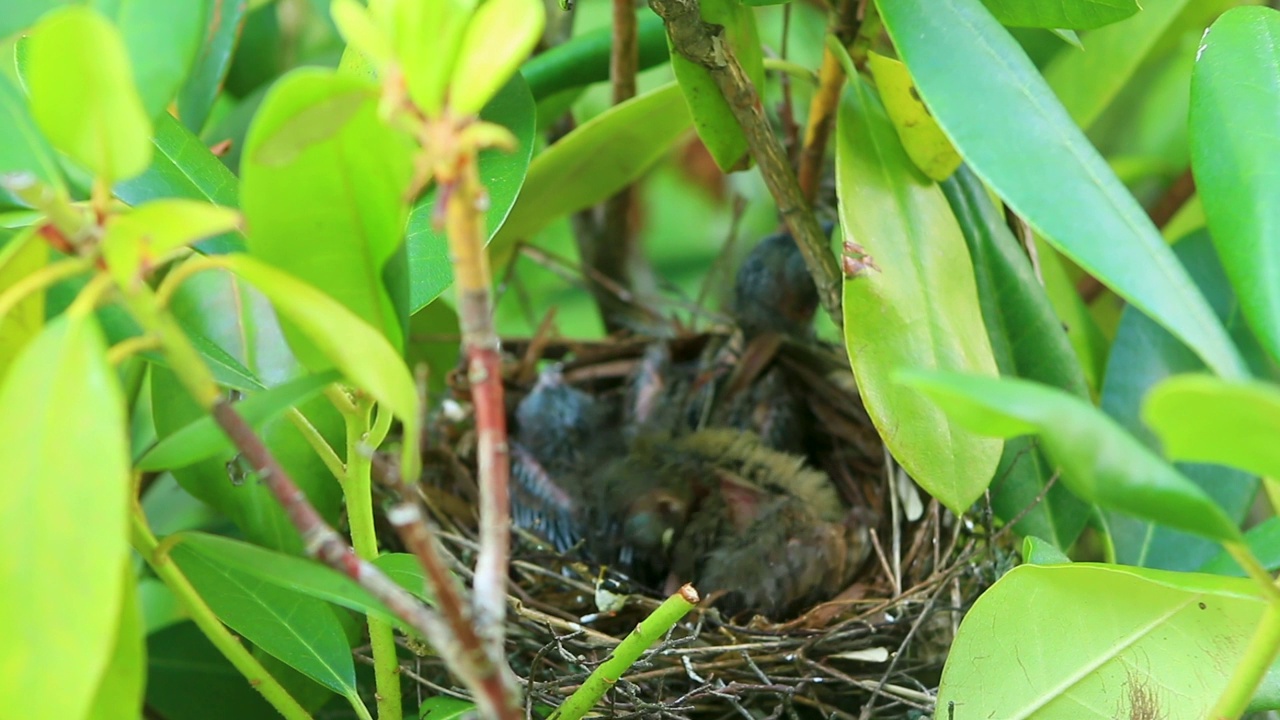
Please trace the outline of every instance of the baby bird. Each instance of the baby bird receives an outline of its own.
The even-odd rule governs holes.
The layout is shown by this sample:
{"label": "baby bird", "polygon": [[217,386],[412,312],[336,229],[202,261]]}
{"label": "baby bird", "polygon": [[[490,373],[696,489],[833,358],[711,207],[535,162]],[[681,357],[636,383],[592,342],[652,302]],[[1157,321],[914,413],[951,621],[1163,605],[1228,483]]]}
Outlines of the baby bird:
{"label": "baby bird", "polygon": [[759,334],[770,333],[806,338],[812,334],[812,323],[819,301],[817,289],[800,251],[791,235],[785,232],[766,237],[750,252],[737,272],[730,312],[749,340]]}
{"label": "baby bird", "polygon": [[[826,475],[806,467],[802,459],[767,448],[751,433],[725,429],[708,429],[677,437],[638,438],[627,457],[614,463],[602,474],[602,487],[608,494],[602,505],[613,512],[613,526],[625,547],[632,548],[632,570],[653,582],[664,565],[668,587],[691,581],[704,594],[725,591],[719,606],[731,613],[750,610],[777,617],[830,597],[846,585],[868,552],[866,528],[845,519],[848,515]],[[642,491],[635,490],[640,477],[648,480]]]}
{"label": "baby bird", "polygon": [[609,431],[609,409],[593,396],[567,384],[558,365],[541,372],[536,385],[517,407],[515,440],[512,444],[511,508],[513,523],[546,539],[560,552],[568,551],[582,539],[581,504],[583,473],[590,463],[608,454],[617,437]]}

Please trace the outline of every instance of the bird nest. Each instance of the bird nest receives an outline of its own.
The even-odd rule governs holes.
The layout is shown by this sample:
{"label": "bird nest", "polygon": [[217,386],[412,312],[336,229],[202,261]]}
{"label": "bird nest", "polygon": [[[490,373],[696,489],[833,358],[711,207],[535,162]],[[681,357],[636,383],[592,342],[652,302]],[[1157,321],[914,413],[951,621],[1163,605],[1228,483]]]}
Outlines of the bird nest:
{"label": "bird nest", "polygon": [[[750,342],[727,383],[746,385],[777,367],[803,400],[812,419],[806,462],[827,474],[846,505],[876,519],[865,535],[870,548],[850,582],[829,589],[828,600],[772,619],[745,610],[732,615],[714,606],[695,608],[620,678],[595,710],[603,716],[621,718],[911,718],[931,713],[943,662],[964,610],[1008,565],[1009,553],[983,513],[959,519],[920,492],[884,448],[864,410],[841,349],[774,339]],[[508,661],[522,682],[531,718],[560,705],[663,598],[659,591],[639,586],[612,568],[584,560],[582,553],[559,551],[544,538],[519,528],[513,533],[507,637]],[[557,362],[568,385],[620,403],[654,343],[661,343],[674,359],[694,360],[742,338],[740,333],[681,334],[662,340],[638,336],[594,342],[558,341],[545,336],[504,342],[504,380],[510,417],[536,383],[540,366]],[[475,436],[464,373],[455,372],[450,382],[454,399],[432,424],[426,457],[425,497],[460,574],[469,580],[476,549]],[[407,676],[421,683],[427,693],[463,695],[436,658],[423,657]]]}

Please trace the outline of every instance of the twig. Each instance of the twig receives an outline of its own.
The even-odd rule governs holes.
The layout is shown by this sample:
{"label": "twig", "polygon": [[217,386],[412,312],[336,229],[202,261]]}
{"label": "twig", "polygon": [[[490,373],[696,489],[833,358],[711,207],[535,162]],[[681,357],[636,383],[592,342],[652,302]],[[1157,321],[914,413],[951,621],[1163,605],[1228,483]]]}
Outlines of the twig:
{"label": "twig", "polygon": [[665,22],[673,47],[691,62],[706,68],[724,96],[744,132],[752,154],[787,226],[797,243],[814,278],[824,307],[838,326],[842,324],[841,295],[841,275],[826,238],[803,195],[779,141],[772,131],[763,111],[759,93],[724,38],[724,28],[702,22],[698,0],[649,0],[649,5]]}
{"label": "twig", "polygon": [[[452,629],[444,624],[440,617],[370,563],[358,557],[337,532],[324,521],[292,479],[230,403],[219,401],[211,408],[214,419],[251,464],[260,479],[271,491],[301,535],[308,553],[350,577],[372,594],[399,618],[429,641],[441,656],[450,660],[450,667],[476,695],[476,702],[489,717],[515,719],[518,715],[509,714],[505,679],[483,650],[478,639],[467,642],[471,624],[464,616],[460,622],[451,617]],[[441,583],[434,586],[437,592],[448,584]],[[447,592],[437,596],[438,603]]]}
{"label": "twig", "polygon": [[[814,204],[821,182],[825,152],[830,136],[840,95],[845,85],[846,75],[840,60],[830,48],[825,47],[819,71],[819,86],[812,99],[800,157],[798,174],[801,191],[810,204]],[[843,46],[849,47],[861,29],[861,16],[859,12],[863,3],[858,0],[842,0],[832,19],[832,31]]]}
{"label": "twig", "polygon": [[551,716],[553,720],[577,720],[585,715],[635,662],[645,650],[651,646],[701,600],[692,585],[686,584],[643,621],[616,647],[608,660],[597,668],[580,688]]}

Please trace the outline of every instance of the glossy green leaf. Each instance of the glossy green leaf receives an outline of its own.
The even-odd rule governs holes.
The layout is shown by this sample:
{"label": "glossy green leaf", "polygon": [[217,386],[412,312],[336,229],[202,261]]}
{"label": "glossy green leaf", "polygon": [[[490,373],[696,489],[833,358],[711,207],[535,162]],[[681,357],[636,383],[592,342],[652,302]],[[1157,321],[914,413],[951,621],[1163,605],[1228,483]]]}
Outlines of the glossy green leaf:
{"label": "glossy green leaf", "polygon": [[[686,101],[699,137],[722,171],[731,172],[749,167],[751,162],[746,138],[725,97],[708,70],[694,63],[672,48],[671,65]],[[724,30],[721,38],[729,44],[758,92],[764,87],[763,56],[753,11],[738,0],[702,0],[699,4],[704,22],[721,26]]]}
{"label": "glossy green leaf", "polygon": [[1084,40],[1084,51],[1062,53],[1044,68],[1044,77],[1070,116],[1081,127],[1089,129],[1111,104],[1149,56],[1159,41],[1174,24],[1191,0],[1146,0],[1141,11],[1127,21],[1088,33]]}
{"label": "glossy green leaf", "polygon": [[[540,102],[558,93],[609,79],[609,66],[612,43],[612,27],[602,27],[582,33],[531,58],[522,65],[521,72],[535,100]],[[638,70],[642,71],[666,61],[669,56],[664,23],[656,14],[644,7],[637,18]]]}
{"label": "glossy green leaf", "polygon": [[[128,204],[136,206],[150,200],[161,198],[179,198],[204,201],[226,207],[238,207],[238,180],[208,148],[176,119],[166,113],[155,119],[154,150],[150,166],[140,175],[116,184],[114,191],[117,197]],[[203,241],[196,246],[203,252],[214,254],[243,251],[245,247],[243,235],[237,232]]]}
{"label": "glossy green leaf", "polygon": [[[490,148],[481,152],[478,161],[478,172],[488,194],[488,207],[485,213],[485,225],[490,239],[496,234],[512,210],[530,167],[536,129],[536,109],[528,89],[522,78],[517,75],[511,78],[481,111],[481,119],[504,126],[515,136],[518,146],[512,153]],[[416,313],[451,285],[453,278],[447,239],[443,231],[434,227],[434,216],[439,190],[433,186],[414,206],[410,214],[405,237],[410,271],[409,306],[411,313]]]}
{"label": "glossy green leaf", "polygon": [[[37,128],[26,101],[21,92],[8,75],[0,72],[0,136],[10,140],[0,144],[0,174],[19,172],[30,173],[38,182],[55,187],[61,187],[63,183],[61,174],[49,143]],[[0,188],[0,207],[18,204],[7,197],[7,192]]]}
{"label": "glossy green leaf", "polygon": [[519,240],[530,237],[553,220],[598,203],[631,183],[663,156],[690,126],[691,119],[678,85],[668,84],[613,107],[581,125],[543,152],[530,164],[528,174],[507,220],[493,240],[491,253],[500,259]]}
{"label": "glossy green leaf", "polygon": [[1262,476],[1280,477],[1280,443],[1276,442],[1280,428],[1280,390],[1271,384],[1255,381],[1225,381],[1206,375],[1182,375],[1169,378],[1154,388],[1143,405],[1143,418],[1159,436],[1167,454],[1175,459],[1215,463],[1244,469]]}
{"label": "glossy green leaf", "polygon": [[1007,26],[1026,27],[1036,27],[1050,29],[1066,28],[1080,30],[1088,30],[1117,22],[1135,14],[1139,11],[1139,4],[1134,0],[982,0],[983,4],[999,22]]}
{"label": "glossy green leaf", "polygon": [[134,80],[148,117],[155,117],[164,111],[183,83],[192,68],[203,40],[209,0],[185,0],[179,3],[168,0],[92,0],[91,5],[112,20],[120,31],[128,52]]}
{"label": "glossy green leaf", "polygon": [[[1036,380],[1088,399],[1088,390],[1080,364],[1025,252],[1009,230],[1002,215],[989,198],[983,185],[967,167],[962,167],[941,186],[965,238],[973,265],[983,319],[1000,374]],[[1058,483],[1049,486],[1055,470],[1033,443],[1025,438],[1007,441],[992,486],[992,504],[998,517],[1006,521],[1021,517],[1014,529],[1020,534],[1040,536],[1063,549],[1069,548],[1086,524],[1092,509]]]}
{"label": "glossy green leaf", "polygon": [[354,384],[392,412],[404,423],[407,435],[417,431],[417,393],[412,377],[398,354],[383,336],[325,293],[279,270],[244,255],[232,255],[219,257],[221,264],[252,284],[269,299],[279,314],[293,323],[313,345],[311,359],[314,371],[336,367]]}
{"label": "glossy green leaf", "polygon": [[408,137],[384,124],[378,117],[376,87],[365,80],[315,68],[302,68],[278,82],[261,107],[250,130],[241,164],[241,204],[249,231],[249,250],[254,256],[326,292],[387,337],[395,348],[403,347],[403,331],[393,299],[398,292],[386,286],[386,267],[400,246],[408,210],[404,197],[412,172],[413,147]]}
{"label": "glossy green leaf", "polygon": [[[155,471],[183,467],[232,450],[232,444],[210,416],[202,416],[184,427],[169,434],[158,442],[136,461],[136,467],[143,471]],[[258,429],[267,421],[282,414],[285,410],[315,396],[339,378],[338,373],[331,371],[315,375],[309,375],[251,395],[234,405],[238,412],[251,427]]]}
{"label": "glossy green leaf", "polygon": [[922,175],[907,157],[878,99],[864,82],[856,78],[843,94],[837,117],[837,159],[836,178],[842,224],[847,237],[861,243],[877,265],[844,282],[844,336],[861,395],[870,416],[893,455],[926,491],[959,514],[985,491],[1000,457],[1002,443],[977,436],[951,423],[934,404],[890,380],[892,371],[907,367],[960,370],[995,375],[997,370],[979,306],[972,267],[959,229],[936,185]]}
{"label": "glossy green leaf", "polygon": [[[28,342],[38,335],[43,327],[45,318],[45,294],[36,291],[20,301],[0,318],[0,382],[4,378],[8,369]],[[47,264],[50,253],[48,245],[35,233],[34,228],[29,228],[8,241],[0,250],[0,294]]]}
{"label": "glossy green leaf", "polygon": [[[488,103],[528,57],[542,35],[546,22],[546,10],[541,0],[487,0],[474,11],[459,47],[450,82],[448,102],[451,110],[463,115],[475,113]],[[496,44],[493,38],[502,38],[502,42]]]}
{"label": "glossy green leaf", "polygon": [[1241,7],[1227,12],[1211,27],[1202,40],[1192,79],[1191,145],[1196,184],[1218,254],[1239,299],[1241,310],[1272,357],[1280,360],[1280,244],[1275,243],[1275,232],[1280,226],[1280,171],[1275,160],[1280,157],[1280,138],[1269,129],[1280,116],[1280,57],[1275,50],[1280,34],[1280,13],[1265,7]]}
{"label": "glossy green leaf", "polygon": [[[1139,311],[1128,306],[1121,317],[1101,390],[1101,409],[1150,448],[1159,450],[1157,439],[1140,417],[1142,404],[1149,391],[1163,379],[1179,373],[1204,371],[1205,365],[1192,351]],[[1193,570],[1219,550],[1217,543],[1128,515],[1112,513],[1106,518],[1117,562],[1174,570]],[[1174,250],[1247,359],[1264,357],[1238,312],[1238,306],[1205,231],[1179,241]],[[1198,485],[1238,524],[1245,518],[1257,490],[1257,479],[1245,473],[1221,466],[1181,464],[1177,468]],[[1265,368],[1255,362],[1250,364],[1255,372],[1265,372]]]}
{"label": "glossy green leaf", "polygon": [[1238,377],[1244,373],[1244,365],[1225,332],[1147,216],[1054,97],[1041,76],[1006,31],[995,22],[977,0],[904,0],[879,3],[882,19],[936,119],[972,167],[1024,219],[1067,257],[1182,339],[1218,373]]}
{"label": "glossy green leaf", "polygon": [[207,0],[207,11],[201,25],[205,34],[194,65],[176,98],[178,117],[183,125],[193,132],[199,132],[204,126],[225,78],[237,45],[247,11],[247,3],[243,0]]}
{"label": "glossy green leaf", "polygon": [[221,563],[180,543],[172,548],[169,554],[217,616],[232,629],[267,652],[336,692],[350,697],[356,693],[354,665],[345,634],[332,608],[322,601],[282,588],[263,579]]}
{"label": "glossy green leaf", "polygon": [[[250,544],[224,537],[194,532],[180,534],[178,542],[192,552],[231,570],[297,593],[342,606],[364,614],[371,614],[403,627],[402,621],[353,580],[316,561],[278,553]],[[425,600],[423,590],[423,573],[412,556],[403,554],[382,555],[374,561],[392,579]]]}
{"label": "glossy green leaf", "polygon": [[95,175],[111,180],[131,177],[143,171],[151,161],[150,123],[131,78],[129,60],[120,34],[108,20],[89,8],[74,5],[46,15],[26,40],[24,69],[33,117],[52,144]]}
{"label": "glossy green leaf", "polygon": [[0,40],[7,38],[12,35],[31,26],[45,13],[55,8],[69,4],[74,0],[25,0],[8,4],[0,13]]}
{"label": "glossy green leaf", "polygon": [[141,612],[138,605],[134,574],[130,568],[120,573],[123,595],[115,628],[115,637],[112,643],[110,659],[100,681],[96,694],[91,703],[87,720],[113,720],[136,717],[141,714],[146,676],[145,646]]}
{"label": "glossy green leaf", "polygon": [[939,718],[955,707],[955,718],[1070,718],[1078,720],[1145,717],[1196,720],[1208,717],[1211,706],[1223,690],[1261,618],[1265,605],[1248,580],[1086,563],[1046,566],[1024,565],[1010,571],[979,599],[964,617],[944,669],[937,703]]}
{"label": "glossy green leaf", "polygon": [[910,371],[898,374],[900,381],[936,402],[957,423],[973,431],[1003,437],[1037,434],[1047,457],[1060,468],[1061,479],[1080,499],[1221,541],[1238,541],[1241,534],[1235,522],[1199,487],[1162,460],[1100,410],[1075,396],[1026,380],[959,375],[955,373]]}
{"label": "glossy green leaf", "polygon": [[168,720],[225,720],[229,717],[239,720],[278,720],[280,715],[221,654],[192,622],[182,622],[157,631],[147,637],[147,705]]}
{"label": "glossy green leaf", "polygon": [[84,718],[110,660],[120,620],[124,592],[121,579],[128,558],[127,525],[130,486],[125,401],[112,366],[107,361],[103,335],[90,315],[65,313],[51,321],[22,352],[0,386],[0,445],[8,481],[0,484],[0,541],[11,550],[0,561],[0,634],[0,665],[7,680],[0,684],[0,705],[7,713],[26,718]]}
{"label": "glossy green leaf", "polygon": [[124,286],[142,282],[143,278],[172,251],[191,244],[198,240],[235,230],[239,223],[239,214],[234,210],[196,201],[169,199],[149,202],[139,206],[131,212],[113,216],[107,223],[101,247],[108,268],[117,282]]}

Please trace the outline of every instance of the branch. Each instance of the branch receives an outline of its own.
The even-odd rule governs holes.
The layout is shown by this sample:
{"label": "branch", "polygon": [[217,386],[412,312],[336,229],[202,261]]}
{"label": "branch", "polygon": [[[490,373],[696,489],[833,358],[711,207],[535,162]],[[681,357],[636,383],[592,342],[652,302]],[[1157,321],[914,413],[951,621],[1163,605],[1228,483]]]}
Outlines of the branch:
{"label": "branch", "polygon": [[801,191],[781,144],[773,133],[764,112],[758,92],[724,38],[723,28],[702,22],[698,0],[649,0],[650,7],[664,20],[672,45],[680,54],[708,71],[724,96],[744,132],[750,149],[788,229],[795,239],[816,284],[824,307],[837,325],[841,325],[841,275],[828,242]]}
{"label": "branch", "polygon": [[[516,720],[519,716],[509,700],[502,674],[492,663],[477,640],[470,647],[443,622],[439,616],[371,563],[360,558],[336,531],[325,522],[289,475],[230,403],[220,400],[212,406],[212,416],[251,465],[263,483],[267,486],[302,536],[307,552],[355,581],[386,606],[396,616],[428,640],[462,682],[475,693],[476,702],[485,717]],[[444,584],[432,584],[438,599],[447,596]],[[471,628],[465,617],[462,626]]]}

